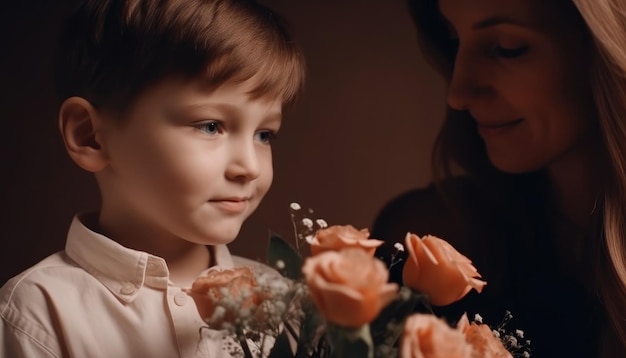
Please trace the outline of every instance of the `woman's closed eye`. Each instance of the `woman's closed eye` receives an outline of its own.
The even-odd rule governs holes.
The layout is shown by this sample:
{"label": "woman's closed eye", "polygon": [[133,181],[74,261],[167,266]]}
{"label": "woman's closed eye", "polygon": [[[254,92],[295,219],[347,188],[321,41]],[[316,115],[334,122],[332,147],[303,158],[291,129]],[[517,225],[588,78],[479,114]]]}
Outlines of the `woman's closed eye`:
{"label": "woman's closed eye", "polygon": [[494,52],[496,56],[504,58],[515,58],[519,57],[523,55],[527,52],[529,48],[528,46],[510,47],[497,46],[494,48]]}

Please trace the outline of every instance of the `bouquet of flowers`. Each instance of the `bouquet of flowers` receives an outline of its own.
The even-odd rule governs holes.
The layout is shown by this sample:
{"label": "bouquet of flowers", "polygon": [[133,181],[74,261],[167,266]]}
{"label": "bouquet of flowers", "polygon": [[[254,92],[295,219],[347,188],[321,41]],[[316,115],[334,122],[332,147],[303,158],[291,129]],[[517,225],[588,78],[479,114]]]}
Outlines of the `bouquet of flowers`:
{"label": "bouquet of flowers", "polygon": [[[352,226],[328,226],[324,220],[307,218],[298,204],[292,203],[291,212],[296,239],[295,247],[277,235],[271,233],[267,258],[269,268],[258,270],[246,268],[211,272],[194,283],[190,291],[201,315],[211,330],[221,330],[223,339],[231,339],[230,355],[248,358],[265,357],[321,358],[350,357],[360,358],[391,357],[413,358],[424,357],[529,357],[528,341],[523,340],[523,332],[507,333],[502,326],[494,329],[482,322],[479,315],[470,322],[465,314],[454,327],[433,314],[429,305],[444,306],[463,298],[472,288],[481,293],[486,284],[469,259],[461,254],[443,239],[428,235],[421,237],[408,232],[403,243],[394,245],[398,251],[408,250],[408,257],[403,267],[403,286],[388,282],[389,272],[384,262],[374,257],[374,251],[384,242],[371,238],[367,229],[358,230]],[[305,257],[301,252],[306,242],[311,254]]]}

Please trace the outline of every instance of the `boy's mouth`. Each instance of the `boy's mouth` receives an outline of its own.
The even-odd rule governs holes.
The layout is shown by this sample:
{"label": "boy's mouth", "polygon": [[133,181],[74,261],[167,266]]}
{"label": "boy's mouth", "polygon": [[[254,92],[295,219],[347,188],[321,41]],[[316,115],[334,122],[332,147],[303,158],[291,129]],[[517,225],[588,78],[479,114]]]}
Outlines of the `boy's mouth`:
{"label": "boy's mouth", "polygon": [[225,212],[234,214],[244,212],[248,205],[249,197],[229,197],[227,198],[222,198],[209,200],[209,203],[213,204],[220,210]]}

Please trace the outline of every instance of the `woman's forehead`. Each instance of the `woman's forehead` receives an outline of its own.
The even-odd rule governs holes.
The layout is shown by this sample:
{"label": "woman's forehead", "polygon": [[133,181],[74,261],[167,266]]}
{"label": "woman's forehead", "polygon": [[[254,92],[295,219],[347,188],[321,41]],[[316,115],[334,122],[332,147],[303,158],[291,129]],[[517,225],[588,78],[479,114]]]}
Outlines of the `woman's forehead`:
{"label": "woman's forehead", "polygon": [[507,23],[535,29],[542,29],[555,23],[562,13],[560,1],[554,0],[547,1],[533,0],[474,0],[470,1],[462,0],[438,0],[439,10],[444,19],[457,31],[479,29],[503,23]]}

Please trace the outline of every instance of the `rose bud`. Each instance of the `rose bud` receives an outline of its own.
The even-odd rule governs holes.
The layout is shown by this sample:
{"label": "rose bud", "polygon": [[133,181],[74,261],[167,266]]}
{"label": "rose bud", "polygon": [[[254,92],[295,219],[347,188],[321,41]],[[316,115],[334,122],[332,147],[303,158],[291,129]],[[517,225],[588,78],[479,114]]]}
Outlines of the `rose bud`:
{"label": "rose bud", "polygon": [[373,256],[377,247],[383,244],[383,240],[369,239],[370,234],[367,228],[359,230],[350,225],[343,226],[335,225],[318,231],[310,243],[311,253],[314,255],[330,250],[337,251],[346,248],[361,248]]}
{"label": "rose bud", "polygon": [[241,267],[222,271],[214,270],[209,271],[207,275],[200,277],[194,281],[191,288],[188,293],[194,300],[201,317],[213,328],[218,329],[225,323],[230,323],[234,322],[236,318],[246,314],[253,315],[265,298],[263,293],[259,289],[254,275],[251,269],[247,267]]}
{"label": "rose bud", "polygon": [[468,258],[461,254],[446,241],[434,236],[426,235],[423,239],[409,232],[406,237],[406,247],[409,254],[403,269],[403,280],[405,285],[416,291],[427,294],[432,304],[438,306],[445,306],[461,299],[473,288],[480,293],[487,282],[479,280],[481,276]]}
{"label": "rose bud", "polygon": [[328,251],[306,259],[303,268],[303,272],[314,303],[324,318],[328,321],[340,326],[358,328],[373,321],[384,307],[396,297],[398,289],[396,284],[388,283],[388,270],[382,261],[372,257],[362,249],[354,248],[348,248],[338,252]]}
{"label": "rose bud", "polygon": [[466,341],[462,333],[458,330],[450,327],[446,322],[432,314],[415,314],[408,317],[405,323],[400,345],[400,357],[405,358],[473,358],[472,353],[472,348]]}
{"label": "rose bud", "polygon": [[466,341],[473,347],[474,357],[489,358],[512,358],[511,354],[504,346],[500,340],[494,334],[489,326],[485,324],[470,323],[465,313],[461,318],[457,325],[457,329],[464,334]]}

